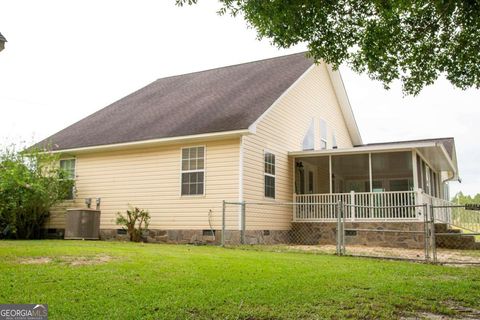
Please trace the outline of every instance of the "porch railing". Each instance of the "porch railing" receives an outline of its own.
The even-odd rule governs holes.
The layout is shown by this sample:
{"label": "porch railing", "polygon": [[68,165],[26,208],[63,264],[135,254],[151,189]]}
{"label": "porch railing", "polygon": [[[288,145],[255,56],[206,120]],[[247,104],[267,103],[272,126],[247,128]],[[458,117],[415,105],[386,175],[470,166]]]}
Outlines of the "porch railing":
{"label": "porch railing", "polygon": [[452,205],[453,205],[450,201],[434,197],[424,193],[421,193],[421,203],[427,203],[435,208],[432,211],[435,217],[435,221],[450,224],[452,223]]}
{"label": "porch railing", "polygon": [[423,193],[415,191],[402,191],[398,192],[360,192],[325,194],[294,194],[294,200],[296,204],[294,207],[294,221],[336,221],[336,203],[341,200],[344,204],[355,205],[346,207],[345,218],[350,221],[405,221],[424,220],[424,215],[423,208],[412,207],[425,202],[421,202]]}

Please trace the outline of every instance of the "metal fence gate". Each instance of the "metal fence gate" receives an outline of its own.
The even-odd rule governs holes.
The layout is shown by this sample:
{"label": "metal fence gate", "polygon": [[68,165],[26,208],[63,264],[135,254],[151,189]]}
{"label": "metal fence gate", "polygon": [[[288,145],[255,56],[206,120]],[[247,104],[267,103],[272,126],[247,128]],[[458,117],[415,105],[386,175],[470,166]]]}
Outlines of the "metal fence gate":
{"label": "metal fence gate", "polygon": [[[431,235],[433,232],[433,226],[430,222],[428,216],[428,205],[388,206],[365,206],[359,205],[341,204],[341,208],[339,222],[339,251],[337,254],[344,255],[408,260],[417,261],[431,261],[433,242]],[[374,217],[387,216],[402,216],[403,212],[412,210],[415,214],[415,218],[402,220],[392,218],[388,219],[353,220],[346,218],[345,213],[351,210],[361,210],[373,212]]]}
{"label": "metal fence gate", "polygon": [[438,263],[467,264],[480,264],[480,210],[479,206],[459,205],[450,204],[452,205],[432,205],[430,213],[433,225],[435,226],[433,235],[434,239],[434,245],[432,255],[433,262]]}
{"label": "metal fence gate", "polygon": [[[313,253],[331,254],[417,261],[432,263],[453,264],[461,263],[480,264],[480,211],[469,211],[463,206],[433,206],[429,204],[390,206],[348,204],[341,201],[334,203],[262,201],[260,202],[223,202],[222,219],[220,242],[222,246],[249,248],[280,251],[297,251]],[[292,222],[292,213],[295,217]]]}

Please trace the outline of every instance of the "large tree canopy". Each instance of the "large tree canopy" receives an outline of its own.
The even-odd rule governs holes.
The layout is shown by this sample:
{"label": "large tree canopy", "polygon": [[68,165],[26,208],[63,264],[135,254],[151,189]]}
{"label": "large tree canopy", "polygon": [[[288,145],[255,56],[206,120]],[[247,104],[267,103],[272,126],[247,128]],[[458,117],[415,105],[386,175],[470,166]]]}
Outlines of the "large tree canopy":
{"label": "large tree canopy", "polygon": [[[434,0],[430,1],[412,0],[357,1],[353,0],[218,0],[221,4],[220,14],[243,15],[248,24],[257,31],[259,38],[269,38],[278,47],[287,48],[300,43],[307,43],[310,56],[316,61],[323,60],[336,68],[344,62],[357,72],[361,73],[365,72],[372,78],[383,82],[386,89],[396,78],[402,82],[404,93],[415,95],[419,93],[424,86],[432,84],[442,73],[454,86],[464,89],[471,87],[480,88],[480,0]],[[193,4],[198,0],[176,0],[178,5]]]}

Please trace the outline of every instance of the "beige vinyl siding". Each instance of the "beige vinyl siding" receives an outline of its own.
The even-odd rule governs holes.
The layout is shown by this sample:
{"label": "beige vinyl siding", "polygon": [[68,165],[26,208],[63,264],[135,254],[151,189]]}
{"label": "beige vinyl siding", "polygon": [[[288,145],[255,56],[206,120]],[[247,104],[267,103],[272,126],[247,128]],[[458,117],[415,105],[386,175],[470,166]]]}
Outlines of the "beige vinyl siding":
{"label": "beige vinyl siding", "polygon": [[[255,135],[244,136],[244,166],[243,170],[244,190],[244,201],[253,201],[291,202],[293,193],[293,159],[288,157],[288,152],[301,150],[304,137],[313,119],[315,124],[315,149],[320,149],[320,119],[324,119],[328,126],[328,149],[332,146],[332,133],[335,132],[338,148],[352,147],[352,143],[329,76],[326,66],[322,64],[311,68],[278,100],[257,124]],[[252,205],[247,207],[247,215],[246,222],[249,229],[263,229],[278,230],[290,228],[292,217],[292,206],[258,206]],[[276,157],[276,200],[264,198],[264,173],[263,159],[264,150],[274,153]]]}
{"label": "beige vinyl siding", "polygon": [[[84,207],[84,199],[88,197],[101,198],[101,229],[118,228],[115,223],[116,213],[127,209],[129,204],[140,208],[149,210],[151,217],[150,229],[209,229],[209,210],[212,210],[212,222],[217,230],[221,225],[222,199],[238,201],[239,145],[239,139],[208,142],[171,145],[163,147],[155,147],[149,148],[86,154],[80,154],[76,156],[76,179],[77,197],[74,202],[75,207]],[[205,194],[201,196],[181,196],[181,147],[205,146]],[[47,227],[64,227],[63,210],[56,207]],[[68,206],[74,206],[68,202]]]}

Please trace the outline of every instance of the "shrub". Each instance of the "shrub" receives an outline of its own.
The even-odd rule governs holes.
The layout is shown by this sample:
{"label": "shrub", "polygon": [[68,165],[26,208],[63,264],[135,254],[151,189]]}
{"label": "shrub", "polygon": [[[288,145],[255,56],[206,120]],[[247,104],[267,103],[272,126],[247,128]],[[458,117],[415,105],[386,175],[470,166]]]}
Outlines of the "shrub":
{"label": "shrub", "polygon": [[57,155],[37,150],[28,150],[28,153],[15,151],[15,148],[7,148],[0,151],[0,238],[10,238],[25,239],[38,238],[42,235],[40,231],[49,216],[49,211],[51,207],[65,198],[73,187],[73,181],[61,179],[62,171],[58,164],[59,159]]}
{"label": "shrub", "polygon": [[147,230],[149,225],[150,217],[148,210],[142,210],[136,207],[126,210],[126,217],[118,211],[117,216],[116,223],[125,227],[129,236],[130,241],[139,242],[141,241],[143,232]]}

